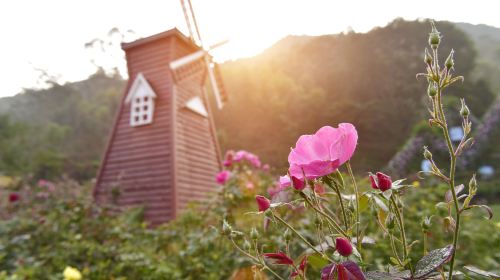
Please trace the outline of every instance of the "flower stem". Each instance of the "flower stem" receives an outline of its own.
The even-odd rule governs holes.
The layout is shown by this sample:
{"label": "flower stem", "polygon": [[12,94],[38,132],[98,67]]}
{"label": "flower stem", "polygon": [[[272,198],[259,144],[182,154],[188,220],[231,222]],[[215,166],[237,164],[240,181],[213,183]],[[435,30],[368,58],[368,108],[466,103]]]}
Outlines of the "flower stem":
{"label": "flower stem", "polygon": [[310,242],[295,229],[289,224],[284,220],[273,212],[272,211],[273,216],[287,227],[293,232],[308,246],[314,251],[319,254],[325,259],[331,262],[333,262],[333,260],[332,260],[322,252],[321,252],[314,247]]}
{"label": "flower stem", "polygon": [[362,240],[358,239],[360,238],[360,230],[359,225],[360,227],[359,207],[359,195],[357,183],[352,170],[350,163],[350,161],[347,161],[346,164],[348,171],[349,174],[352,180],[355,194],[356,204],[356,211],[355,215],[356,219],[356,242],[358,249],[358,250],[361,254],[362,244]]}
{"label": "flower stem", "polygon": [[304,199],[309,206],[313,208],[316,212],[320,214],[327,219],[327,220],[335,229],[338,232],[345,237],[350,239],[350,237],[338,224],[334,219],[320,209],[314,206],[305,193],[301,192],[299,193],[303,199],[304,197]]}
{"label": "flower stem", "polygon": [[273,274],[276,278],[282,280],[286,280],[283,278],[275,272],[269,267],[266,264],[263,268],[267,270]]}
{"label": "flower stem", "polygon": [[450,167],[449,184],[450,190],[452,194],[455,210],[455,218],[456,226],[454,230],[453,245],[453,250],[450,262],[450,267],[448,279],[453,279],[454,262],[455,260],[457,243],[458,243],[460,223],[460,212],[458,200],[455,191],[455,181],[456,157],[451,139],[449,134],[448,127],[442,104],[442,88],[438,87],[437,99],[439,112],[440,117],[443,124],[442,129],[446,142],[450,156]]}
{"label": "flower stem", "polygon": [[341,208],[341,212],[342,212],[344,224],[345,225],[345,229],[347,232],[349,228],[348,221],[346,213],[345,208],[340,190],[340,189],[337,183],[333,182],[330,181],[332,180],[328,180],[327,183],[332,189],[334,189],[337,194]]}
{"label": "flower stem", "polygon": [[231,241],[237,250],[251,259],[256,263],[260,264],[263,268],[264,269],[269,271],[270,272],[279,279],[282,280],[286,280],[283,278],[275,272],[269,267],[260,259],[251,255],[239,247],[235,241],[231,238],[230,239]]}
{"label": "flower stem", "polygon": [[401,234],[401,237],[403,245],[403,262],[405,262],[406,261],[408,257],[407,246],[406,236],[404,227],[404,223],[401,214],[394,198],[394,195],[391,195],[390,200],[392,203],[395,211],[399,226]]}

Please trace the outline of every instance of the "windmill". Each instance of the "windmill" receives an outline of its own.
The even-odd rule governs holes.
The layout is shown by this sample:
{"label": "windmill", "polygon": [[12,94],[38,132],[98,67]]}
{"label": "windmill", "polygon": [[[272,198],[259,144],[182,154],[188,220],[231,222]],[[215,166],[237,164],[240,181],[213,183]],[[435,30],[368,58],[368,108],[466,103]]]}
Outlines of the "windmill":
{"label": "windmill", "polygon": [[[186,9],[185,1],[181,1],[184,13],[186,17],[190,36],[186,36],[175,28],[158,34],[121,45],[127,60],[127,66],[130,79],[125,90],[98,174],[94,191],[94,198],[98,204],[112,204],[120,208],[143,206],[145,210],[145,218],[154,226],[175,218],[190,202],[208,200],[215,191],[214,179],[221,166],[221,158],[210,104],[205,85],[207,80],[213,93],[217,108],[221,109],[227,99],[218,67],[212,60],[210,51],[224,43],[204,49],[201,40],[191,3],[187,2],[189,10]],[[197,42],[191,29],[191,25],[196,26]]]}
{"label": "windmill", "polygon": [[[174,77],[176,81],[180,81],[192,71],[193,66],[205,67],[207,72],[209,83],[215,98],[218,109],[222,109],[224,103],[227,102],[227,95],[223,86],[219,65],[214,63],[210,54],[211,51],[227,43],[227,40],[214,45],[205,50],[196,19],[191,1],[192,0],[180,0],[186,22],[189,32],[190,38],[193,42],[197,41],[201,49],[198,51],[171,62],[170,67],[173,72]],[[193,32],[192,27],[193,25],[196,33]],[[186,1],[189,7],[189,9],[186,8]],[[200,65],[200,60],[203,62]]]}

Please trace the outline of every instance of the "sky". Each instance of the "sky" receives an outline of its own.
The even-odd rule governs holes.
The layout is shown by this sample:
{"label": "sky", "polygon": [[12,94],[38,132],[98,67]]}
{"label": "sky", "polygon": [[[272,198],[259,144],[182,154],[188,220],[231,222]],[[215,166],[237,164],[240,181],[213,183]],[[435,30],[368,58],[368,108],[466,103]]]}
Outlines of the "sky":
{"label": "sky", "polygon": [[[109,32],[114,26],[126,34],[125,41],[148,36],[176,27],[187,34],[187,29],[179,0],[144,0],[138,1],[118,0],[17,0],[0,2],[0,97],[15,95],[24,89],[43,86],[39,78],[42,73],[47,73],[58,82],[68,82],[84,79],[97,70],[91,60],[106,67],[115,66],[123,70],[125,65],[119,45],[121,37],[112,37],[108,40],[111,44],[107,53],[85,48],[85,44],[96,38],[107,38]],[[216,50],[213,55],[220,61],[255,55],[287,35],[319,35],[343,32],[351,28],[356,32],[366,32],[377,26],[383,26],[398,17],[410,20],[425,18],[492,25],[500,28],[500,4],[493,0],[447,1],[365,0],[338,1],[318,0],[192,0],[204,43],[208,46],[226,39],[230,42]],[[125,32],[132,29],[135,33]]]}

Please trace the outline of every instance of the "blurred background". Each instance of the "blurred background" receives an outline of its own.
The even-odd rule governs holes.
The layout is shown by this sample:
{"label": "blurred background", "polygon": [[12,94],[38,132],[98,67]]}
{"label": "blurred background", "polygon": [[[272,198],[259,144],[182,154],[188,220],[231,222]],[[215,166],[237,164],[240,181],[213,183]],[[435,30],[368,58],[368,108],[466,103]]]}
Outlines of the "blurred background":
{"label": "blurred background", "polygon": [[[446,112],[452,126],[460,126],[459,110],[461,97],[465,97],[471,110],[476,143],[459,164],[459,179],[466,181],[474,171],[480,179],[478,199],[491,205],[498,219],[500,200],[500,21],[494,1],[476,1],[466,4],[449,1],[268,1],[192,0],[206,46],[227,38],[230,42],[213,53],[220,64],[229,101],[223,109],[214,111],[217,134],[223,151],[245,149],[257,155],[272,167],[268,176],[275,177],[286,172],[289,149],[300,135],[313,133],[321,126],[349,122],[355,125],[360,136],[358,149],[352,162],[358,175],[363,177],[370,171],[385,170],[395,177],[408,177],[412,181],[418,180],[417,172],[430,167],[423,159],[421,146],[430,145],[437,160],[446,160],[446,147],[436,131],[428,128],[426,82],[415,78],[415,74],[425,70],[423,55],[430,29],[429,18],[436,19],[439,31],[444,35],[440,56],[445,57],[455,48],[455,74],[465,76],[465,81],[454,85],[446,91],[445,102],[450,110]],[[40,184],[39,180],[62,181],[69,190],[86,185],[84,194],[70,194],[75,199],[85,203],[99,166],[120,100],[127,82],[126,64],[120,44],[176,27],[187,34],[180,4],[176,1],[66,1],[46,0],[4,2],[0,3],[0,77],[0,194],[12,186],[27,183]],[[18,263],[6,263],[8,255],[0,253],[0,271],[23,267]],[[495,267],[500,262],[498,254],[486,256],[485,267]],[[23,232],[11,232],[12,236],[23,236]],[[484,243],[483,250],[488,251],[488,243]]]}

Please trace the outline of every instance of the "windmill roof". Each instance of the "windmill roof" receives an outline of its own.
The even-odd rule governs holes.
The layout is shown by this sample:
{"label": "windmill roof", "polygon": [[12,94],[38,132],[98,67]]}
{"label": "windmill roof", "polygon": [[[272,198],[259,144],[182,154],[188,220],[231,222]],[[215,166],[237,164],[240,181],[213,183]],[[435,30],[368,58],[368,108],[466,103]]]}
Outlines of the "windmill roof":
{"label": "windmill roof", "polygon": [[126,50],[135,47],[158,40],[173,36],[177,37],[178,38],[182,41],[194,48],[200,49],[200,47],[193,42],[190,38],[185,35],[176,28],[174,28],[169,30],[147,37],[141,38],[132,42],[126,43],[122,43],[121,46],[123,50]]}

